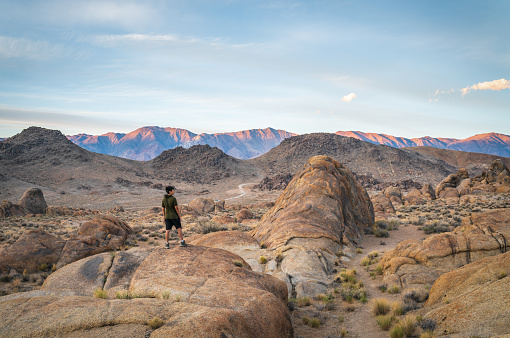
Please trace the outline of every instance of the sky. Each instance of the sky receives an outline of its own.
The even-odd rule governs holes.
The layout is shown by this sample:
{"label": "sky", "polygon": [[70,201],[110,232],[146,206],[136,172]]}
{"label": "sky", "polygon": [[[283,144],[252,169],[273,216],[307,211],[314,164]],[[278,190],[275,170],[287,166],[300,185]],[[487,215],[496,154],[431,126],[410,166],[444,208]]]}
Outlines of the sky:
{"label": "sky", "polygon": [[213,1],[115,0],[0,0],[0,137],[10,137],[31,126],[57,129],[68,135],[82,133],[98,135],[110,132],[127,133],[143,126],[184,128],[195,133],[218,133],[270,127],[300,134],[315,132],[358,131],[382,133],[409,138],[422,136],[464,138],[486,132],[510,133],[510,0],[476,1],[464,0],[396,1],[374,0],[357,1],[217,0]]}

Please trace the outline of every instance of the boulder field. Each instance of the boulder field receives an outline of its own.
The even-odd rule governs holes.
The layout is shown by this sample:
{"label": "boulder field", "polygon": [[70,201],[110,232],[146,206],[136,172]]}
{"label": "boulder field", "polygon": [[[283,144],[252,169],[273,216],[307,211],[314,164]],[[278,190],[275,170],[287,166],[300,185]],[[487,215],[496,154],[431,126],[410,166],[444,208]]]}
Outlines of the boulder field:
{"label": "boulder field", "polygon": [[132,229],[124,222],[119,220],[113,216],[107,215],[101,215],[92,220],[84,223],[80,227],[77,234],[68,240],[64,240],[58,237],[49,234],[43,230],[30,230],[23,234],[15,243],[0,250],[0,271],[8,272],[12,269],[16,270],[21,273],[25,270],[29,272],[37,271],[39,266],[46,264],[50,266],[54,264],[58,268],[85,257],[108,251],[117,250],[121,248],[124,244],[126,239],[133,234]]}
{"label": "boulder field", "polygon": [[293,337],[293,332],[287,302],[287,288],[285,283],[271,276],[254,272],[241,257],[224,250],[199,246],[190,246],[186,248],[156,249],[152,251],[137,249],[115,253],[104,253],[89,257],[63,267],[48,277],[40,290],[0,297],[0,336],[38,337],[42,336],[101,337],[109,336],[142,337],[150,332],[150,337]]}

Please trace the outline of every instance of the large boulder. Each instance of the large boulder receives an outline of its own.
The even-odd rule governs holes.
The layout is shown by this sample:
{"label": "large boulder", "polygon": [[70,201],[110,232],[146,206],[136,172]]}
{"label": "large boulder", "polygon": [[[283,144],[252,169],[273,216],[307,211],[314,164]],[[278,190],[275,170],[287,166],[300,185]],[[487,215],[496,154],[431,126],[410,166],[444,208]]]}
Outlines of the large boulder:
{"label": "large boulder", "polygon": [[452,232],[433,235],[422,241],[414,240],[405,240],[398,244],[395,248],[384,255],[380,262],[383,268],[385,282],[389,284],[396,284],[403,287],[415,286],[419,287],[432,285],[440,275],[485,257],[497,255],[506,252],[510,246],[510,241],[505,240],[510,238],[510,210],[505,209],[488,212],[471,214],[472,216],[464,218],[461,225]]}
{"label": "large boulder", "polygon": [[452,189],[456,188],[460,185],[463,180],[469,178],[469,175],[467,169],[462,168],[457,173],[451,174],[440,182],[436,188],[435,194],[437,198],[459,197],[458,195],[458,191],[456,192],[457,196],[453,196],[455,195]]}
{"label": "large boulder", "polygon": [[108,215],[100,215],[93,220],[84,223],[78,230],[78,234],[72,237],[68,240],[63,240],[39,229],[27,231],[13,244],[4,248],[0,251],[0,271],[7,271],[14,269],[20,272],[26,269],[28,272],[35,271],[43,264],[51,265],[55,264],[58,268],[85,257],[93,255],[98,253],[120,249],[125,243],[125,240],[134,233],[126,223]]}
{"label": "large boulder", "polygon": [[396,212],[392,202],[389,197],[382,193],[372,196],[371,199],[375,213],[394,214]]}
{"label": "large boulder", "polygon": [[[374,213],[372,204],[366,191],[358,185],[354,177],[344,166],[327,156],[317,156],[310,158],[301,171],[297,173],[277,200],[275,204],[262,218],[252,233],[262,246],[279,253],[281,261],[280,269],[285,274],[278,276],[284,280],[291,280],[295,290],[324,290],[334,266],[336,252],[342,248],[342,244],[360,244],[362,237],[363,229],[372,225],[374,221]],[[320,285],[322,287],[298,287],[300,283]]]}
{"label": "large boulder", "polygon": [[31,188],[25,192],[19,201],[18,204],[25,208],[29,213],[36,214],[45,214],[47,207],[48,207],[44,198],[43,194],[41,190],[37,188]]}
{"label": "large boulder", "polygon": [[392,186],[385,188],[381,193],[388,197],[391,201],[393,203],[396,205],[402,205],[402,193],[400,189],[400,188]]}
{"label": "large boulder", "polygon": [[63,248],[65,244],[65,241],[46,232],[37,228],[36,230],[30,230],[21,235],[16,242],[4,248],[0,252],[0,271],[7,272],[14,269],[21,273],[25,270],[31,272],[36,271],[44,264],[50,266],[58,262]]}
{"label": "large boulder", "polygon": [[209,213],[213,211],[215,208],[215,203],[213,199],[209,198],[197,198],[188,203],[188,209],[190,209],[196,213],[199,214]]}
{"label": "large boulder", "polygon": [[441,335],[456,335],[464,337],[481,336],[489,336],[510,334],[510,286],[510,251],[496,256],[486,257],[440,276],[431,288],[429,297],[425,305],[430,311],[425,315],[425,319],[433,320],[437,323],[436,332]]}
{"label": "large boulder", "polygon": [[[195,246],[185,248],[157,249],[151,252],[140,250],[128,251],[114,256],[107,253],[89,257],[61,268],[47,278],[41,290],[0,297],[0,315],[2,319],[0,326],[0,336],[10,336],[14,332],[19,336],[122,336],[183,337],[291,337],[293,333],[287,302],[287,289],[284,283],[273,277],[251,271],[242,258],[225,250]],[[148,321],[157,317],[162,321],[162,326],[149,333]],[[98,289],[106,291],[107,299],[93,298],[93,292]]]}

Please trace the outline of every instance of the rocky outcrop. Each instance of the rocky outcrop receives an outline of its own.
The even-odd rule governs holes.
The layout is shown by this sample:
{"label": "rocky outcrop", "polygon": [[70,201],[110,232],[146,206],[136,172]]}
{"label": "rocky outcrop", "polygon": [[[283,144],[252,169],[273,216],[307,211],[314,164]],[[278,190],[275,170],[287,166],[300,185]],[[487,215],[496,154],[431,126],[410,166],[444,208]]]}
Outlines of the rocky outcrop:
{"label": "rocky outcrop", "polygon": [[397,187],[396,187],[391,186],[386,188],[382,191],[382,195],[383,194],[389,198],[394,205],[402,205],[402,194],[401,190]]}
{"label": "rocky outcrop", "polygon": [[54,263],[58,268],[85,257],[107,251],[117,250],[123,246],[128,236],[134,233],[128,225],[112,216],[102,215],[95,219],[85,223],[80,227],[77,235],[67,240],[63,240],[49,234],[43,230],[30,230],[24,233],[16,242],[0,251],[0,271],[9,271],[13,268],[19,272],[26,270],[29,272],[36,271],[43,263],[51,267]]}
{"label": "rocky outcrop", "polygon": [[466,170],[462,169],[458,172],[449,176],[440,183],[436,189],[436,196],[444,198],[457,197],[472,194],[497,193],[510,193],[510,171],[506,165],[499,159],[492,163],[488,171],[484,171],[481,175],[469,178]]}
{"label": "rocky outcrop", "polygon": [[403,197],[403,201],[405,205],[418,205],[426,203],[428,201],[436,199],[436,196],[434,190],[431,185],[427,183],[423,186],[420,190],[416,189],[411,190],[408,194]]}
{"label": "rocky outcrop", "polygon": [[11,217],[22,216],[26,215],[26,211],[24,207],[18,204],[14,204],[7,200],[5,200],[1,203],[0,208],[0,217]]}
{"label": "rocky outcrop", "polygon": [[312,294],[324,292],[329,280],[329,274],[333,271],[336,252],[342,248],[342,244],[360,244],[363,229],[372,225],[374,221],[374,213],[372,204],[366,191],[358,185],[352,174],[344,166],[327,156],[317,156],[310,158],[301,171],[297,173],[271,209],[264,215],[252,233],[262,246],[281,254],[281,262],[276,270],[284,272],[284,278],[291,282],[298,296],[303,295],[300,291],[313,289]]}
{"label": "rocky outcrop", "polygon": [[480,336],[495,336],[510,334],[508,323],[510,316],[510,270],[510,251],[500,255],[484,258],[444,274],[437,279],[430,291],[429,298],[424,305],[431,310],[425,315],[425,319],[430,319],[437,323],[436,332],[441,335],[456,335],[465,337]]}
{"label": "rocky outcrop", "polygon": [[[157,249],[151,252],[142,250],[131,250],[113,255],[108,253],[92,256],[61,268],[47,278],[41,290],[0,297],[0,315],[3,319],[0,325],[0,336],[6,336],[15,332],[20,336],[62,336],[66,335],[81,336],[121,336],[125,337],[150,335],[156,337],[291,337],[293,333],[287,302],[287,289],[284,283],[270,276],[253,272],[242,258],[225,250],[195,246],[185,248]],[[161,326],[149,333],[148,322],[156,317],[161,320]],[[93,292],[98,289],[106,291],[107,299],[93,298]]]}
{"label": "rocky outcrop", "polygon": [[22,197],[19,201],[18,204],[24,207],[29,213],[36,214],[45,214],[47,206],[45,199],[41,190],[37,188],[31,188],[24,193]]}
{"label": "rocky outcrop", "polygon": [[510,247],[510,210],[504,209],[495,211],[473,214],[469,217],[464,218],[461,225],[452,232],[433,235],[422,241],[412,240],[405,240],[398,244],[396,248],[385,254],[380,261],[384,271],[384,281],[389,284],[396,284],[404,287],[415,286],[432,285],[439,276],[457,268],[486,257],[500,254],[506,252]]}
{"label": "rocky outcrop", "polygon": [[392,202],[389,197],[383,194],[384,193],[380,193],[370,198],[371,199],[375,213],[391,214],[395,214],[395,209]]}
{"label": "rocky outcrop", "polygon": [[450,175],[441,181],[437,187],[436,186],[435,195],[439,198],[459,197],[459,193],[456,189],[461,183],[464,180],[469,178],[469,175],[466,169],[463,168],[455,173]]}

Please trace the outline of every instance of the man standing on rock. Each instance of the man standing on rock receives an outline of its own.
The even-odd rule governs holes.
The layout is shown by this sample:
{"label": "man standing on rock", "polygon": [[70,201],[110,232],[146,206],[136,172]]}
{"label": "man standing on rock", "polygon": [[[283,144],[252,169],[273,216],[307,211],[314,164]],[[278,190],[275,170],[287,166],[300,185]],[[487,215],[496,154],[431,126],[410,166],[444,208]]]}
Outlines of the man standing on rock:
{"label": "man standing on rock", "polygon": [[165,240],[166,238],[165,248],[169,250],[169,234],[173,226],[177,229],[181,247],[186,247],[187,245],[183,238],[182,229],[180,219],[180,212],[176,198],[173,196],[175,192],[175,188],[172,186],[167,186],[166,189],[167,194],[163,198],[162,202],[164,221],[166,227]]}

